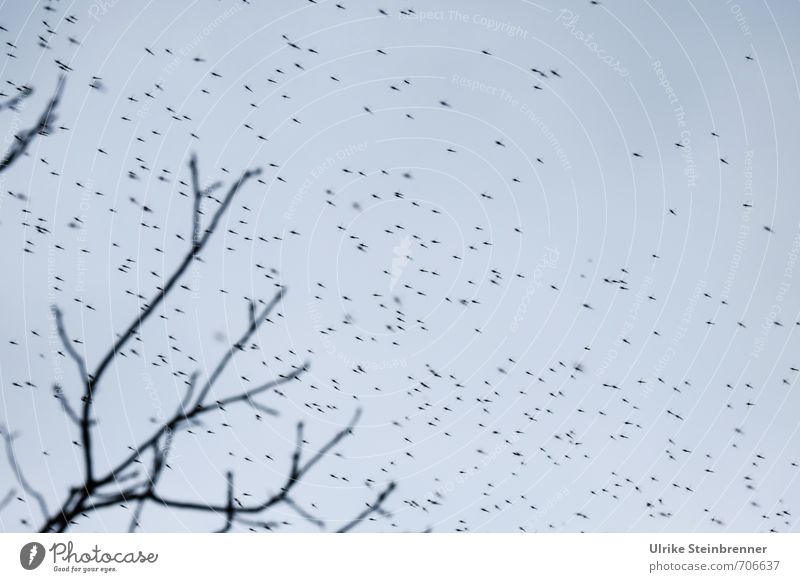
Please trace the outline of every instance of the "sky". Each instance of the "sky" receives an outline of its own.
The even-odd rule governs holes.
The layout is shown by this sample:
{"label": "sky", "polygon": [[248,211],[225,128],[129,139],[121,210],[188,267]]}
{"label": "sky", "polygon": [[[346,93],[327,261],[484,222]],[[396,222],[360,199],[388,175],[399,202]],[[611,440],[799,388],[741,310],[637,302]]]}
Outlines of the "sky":
{"label": "sky", "polygon": [[[798,79],[794,69],[800,42],[790,29],[800,10],[796,2],[434,1],[422,6],[325,1],[21,2],[0,3],[2,102],[29,85],[35,92],[16,109],[0,111],[4,148],[35,121],[67,68],[55,128],[0,177],[0,241],[3,267],[0,354],[0,422],[15,433],[17,465],[53,511],[83,475],[77,430],[52,394],[56,382],[73,403],[80,400],[80,377],[59,342],[50,306],[60,306],[73,344],[92,369],[186,254],[193,218],[188,160],[196,152],[201,183],[230,185],[249,167],[263,172],[241,188],[201,257],[106,373],[95,397],[97,465],[109,469],[176,409],[192,371],[205,378],[247,325],[249,299],[269,301],[281,286],[287,291],[279,306],[213,387],[215,399],[246,390],[310,361],[300,379],[258,399],[280,414],[259,419],[248,406],[226,408],[177,438],[158,490],[165,497],[224,504],[226,471],[235,471],[238,498],[257,499],[280,488],[290,465],[297,421],[303,421],[309,455],[363,410],[357,428],[299,484],[293,498],[334,530],[356,516],[391,481],[398,488],[358,531],[573,532],[794,531],[800,491],[798,258],[800,242]],[[0,513],[1,531],[37,530],[43,515],[8,462],[0,462],[0,496],[17,491]],[[192,532],[219,528],[223,515],[145,506],[139,531]],[[127,531],[133,508],[114,506],[77,521],[74,531]],[[265,515],[284,531],[321,530],[283,504]],[[218,206],[206,198],[203,220]]]}

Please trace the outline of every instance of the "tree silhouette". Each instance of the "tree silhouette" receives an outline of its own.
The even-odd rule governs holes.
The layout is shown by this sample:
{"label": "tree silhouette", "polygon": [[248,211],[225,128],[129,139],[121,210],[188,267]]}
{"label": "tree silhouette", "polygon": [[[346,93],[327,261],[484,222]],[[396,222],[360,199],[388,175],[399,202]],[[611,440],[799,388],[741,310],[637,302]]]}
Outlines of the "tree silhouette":
{"label": "tree silhouette", "polygon": [[[302,507],[292,495],[309,472],[344,439],[351,435],[362,411],[356,410],[350,422],[317,450],[305,451],[304,422],[297,422],[295,445],[285,480],[276,492],[255,503],[243,504],[236,495],[235,472],[226,473],[225,498],[221,503],[168,498],[159,494],[158,485],[169,464],[170,452],[179,435],[197,425],[205,415],[234,406],[248,406],[261,415],[275,414],[273,410],[258,402],[258,397],[280,386],[297,380],[310,366],[306,362],[257,387],[215,400],[210,399],[212,390],[228,365],[247,345],[283,298],[285,291],[283,287],[267,302],[249,301],[246,326],[241,336],[225,351],[204,381],[199,371],[192,373],[186,383],[185,393],[171,417],[158,424],[147,437],[120,457],[108,470],[100,471],[94,457],[94,446],[99,430],[93,411],[96,400],[102,393],[102,380],[128,343],[135,338],[139,339],[142,329],[206,247],[236,195],[253,178],[260,174],[260,169],[245,170],[219,200],[210,195],[223,186],[217,182],[206,188],[201,188],[196,156],[192,155],[188,163],[193,197],[190,246],[166,282],[142,308],[91,371],[84,357],[76,349],[67,331],[62,311],[56,304],[51,307],[60,340],[66,356],[74,362],[80,382],[80,406],[73,406],[64,388],[54,383],[53,393],[78,435],[74,442],[82,451],[82,480],[68,487],[68,493],[56,510],[49,510],[44,498],[25,477],[14,451],[15,434],[0,426],[8,460],[20,489],[36,502],[42,515],[41,532],[66,532],[80,518],[101,510],[121,506],[134,509],[128,531],[135,531],[139,525],[143,509],[148,504],[180,510],[214,513],[224,520],[219,532],[227,532],[236,525],[273,530],[281,524],[269,519],[269,510],[279,505],[287,506],[305,520],[322,529],[326,522]],[[25,149],[34,136],[47,130],[63,86],[62,81],[37,127],[24,133],[16,154],[9,153],[0,171],[6,169]],[[360,513],[337,531],[348,532],[373,514],[385,514],[383,503],[396,487],[390,482]],[[202,204],[209,199],[217,200],[218,205],[206,227],[202,227]],[[0,511],[17,495],[13,489],[0,499]]]}

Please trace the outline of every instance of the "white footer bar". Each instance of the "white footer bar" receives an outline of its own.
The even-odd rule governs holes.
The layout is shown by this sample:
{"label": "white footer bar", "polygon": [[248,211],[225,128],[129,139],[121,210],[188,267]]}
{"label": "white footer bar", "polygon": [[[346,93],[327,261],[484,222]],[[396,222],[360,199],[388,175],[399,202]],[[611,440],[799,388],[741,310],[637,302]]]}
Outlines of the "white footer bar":
{"label": "white footer bar", "polygon": [[0,534],[0,580],[165,580],[172,576],[194,581],[251,579],[266,580],[384,581],[433,580],[611,580],[615,581],[732,580],[800,581],[800,534],[400,534],[86,534],[44,535]]}

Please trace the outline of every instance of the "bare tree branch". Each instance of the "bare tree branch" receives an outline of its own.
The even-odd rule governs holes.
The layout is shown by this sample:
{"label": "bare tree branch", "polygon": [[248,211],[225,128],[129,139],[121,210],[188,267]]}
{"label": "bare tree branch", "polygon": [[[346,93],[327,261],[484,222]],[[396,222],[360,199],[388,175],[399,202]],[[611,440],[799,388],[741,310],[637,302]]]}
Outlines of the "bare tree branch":
{"label": "bare tree branch", "polygon": [[[275,387],[297,378],[302,373],[306,371],[310,368],[310,362],[305,362],[301,367],[295,367],[294,371],[287,375],[279,375],[278,379],[269,382],[240,394],[221,399],[216,402],[216,406],[220,408],[233,403],[244,401],[252,405],[252,398]],[[195,409],[192,414],[193,416],[214,408],[212,405],[206,405]]]}
{"label": "bare tree branch", "polygon": [[307,521],[320,528],[324,528],[326,524],[322,520],[312,515],[301,507],[290,497],[286,496],[283,501],[303,518]]}
{"label": "bare tree branch", "polygon": [[381,507],[384,502],[397,486],[394,482],[390,482],[388,486],[380,493],[373,504],[367,504],[367,508],[363,511],[353,520],[338,530],[337,533],[345,533],[351,530],[359,524],[373,513],[382,511]]}
{"label": "bare tree branch", "polygon": [[[135,501],[141,502],[150,501],[168,508],[216,513],[225,515],[225,526],[219,531],[224,532],[229,531],[235,523],[272,529],[277,524],[258,520],[251,520],[242,516],[250,514],[259,514],[281,503],[285,504],[304,519],[321,528],[325,525],[323,521],[302,508],[289,494],[300,482],[303,476],[311,470],[317,463],[345,437],[351,434],[356,423],[360,417],[361,411],[357,410],[351,422],[328,441],[307,461],[303,464],[302,453],[304,444],[302,423],[298,423],[296,448],[292,456],[289,475],[280,491],[268,497],[261,503],[246,506],[237,501],[233,494],[233,472],[227,472],[228,490],[226,502],[222,505],[165,498],[157,493],[152,485],[139,493],[131,490],[110,496],[92,504],[91,508],[95,510]],[[379,495],[374,503],[370,505],[353,520],[338,531],[342,532],[350,530],[373,513],[382,513],[381,506],[395,488],[395,483],[390,483]]]}
{"label": "bare tree branch", "polygon": [[187,390],[174,416],[182,415],[185,416],[192,399],[195,387],[200,374],[199,370],[192,373],[192,374],[188,382]]}
{"label": "bare tree branch", "polygon": [[360,408],[356,410],[353,418],[346,428],[340,431],[325,445],[316,452],[313,457],[298,470],[295,476],[295,481],[300,479],[311,469],[334,447],[344,438],[352,433],[352,430],[355,426],[360,418],[362,412]]}
{"label": "bare tree branch", "polygon": [[7,493],[0,501],[0,512],[2,512],[9,503],[13,500],[16,495],[16,489],[11,488]]}
{"label": "bare tree branch", "polygon": [[[279,492],[269,497],[260,504],[246,506],[242,505],[236,508],[236,513],[259,513],[273,506],[283,502],[293,488],[299,483],[303,476],[311,470],[321,459],[345,437],[351,433],[361,414],[359,408],[347,427],[337,433],[313,455],[310,460],[303,464],[297,451],[301,447],[296,447],[292,460],[292,467],[285,483]],[[187,509],[225,513],[228,505],[223,506],[169,499],[162,497],[153,492],[145,492],[145,493],[126,496],[127,500],[145,498],[168,507],[179,509]]]}
{"label": "bare tree branch", "polygon": [[85,362],[83,358],[74,348],[71,341],[68,336],[63,319],[63,315],[58,306],[54,305],[51,308],[56,321],[57,330],[63,346],[66,351],[76,364],[82,384],[85,385],[88,381],[88,374]]}
{"label": "bare tree branch", "polygon": [[[279,416],[279,412],[272,408],[263,405],[253,400],[248,397],[246,400],[248,405],[262,413],[263,413],[269,416]],[[260,414],[256,416],[260,418]]]}
{"label": "bare tree branch", "polygon": [[[147,486],[149,491],[153,491],[159,481],[164,468],[168,466],[167,462],[175,433],[170,432],[166,434],[164,447],[155,446],[155,451],[153,457],[153,463]],[[145,499],[138,501],[132,518],[129,527],[129,533],[133,532],[139,527],[141,515],[144,509]],[[116,478],[117,485],[121,482],[120,478]]]}
{"label": "bare tree branch", "polygon": [[[91,480],[92,468],[92,462],[90,442],[91,435],[90,433],[92,422],[88,414],[84,414],[80,417],[73,411],[63,392],[60,397],[63,406],[69,417],[78,423],[81,433],[82,449],[87,480]],[[85,362],[73,347],[66,331],[61,310],[55,305],[51,306],[56,322],[58,334],[65,349],[69,355],[75,362],[80,376],[81,384],[84,388],[84,399],[89,392],[89,378]],[[84,400],[84,413],[86,410],[86,401]]]}
{"label": "bare tree branch", "polygon": [[185,272],[193,260],[203,249],[216,229],[220,219],[241,187],[252,177],[260,174],[260,169],[245,171],[239,179],[231,186],[204,233],[198,240],[194,242],[174,273],[170,277],[164,287],[159,290],[155,296],[117,340],[102,359],[93,373],[87,377],[84,394],[82,398],[83,406],[81,421],[81,444],[84,450],[85,466],[85,479],[87,485],[92,485],[95,481],[92,451],[92,439],[90,423],[90,418],[95,389],[108,366],[114,361],[120,351],[131,337],[136,333],[165,298]]}
{"label": "bare tree branch", "polygon": [[49,512],[43,496],[35,489],[33,488],[24,476],[15,454],[13,444],[14,434],[8,432],[5,426],[0,425],[0,434],[4,440],[8,461],[18,483],[26,493],[35,499],[44,518],[48,518]]}
{"label": "bare tree branch", "polygon": [[169,293],[194,259],[203,249],[216,229],[220,219],[227,209],[239,189],[251,178],[260,174],[260,169],[245,171],[240,178],[231,186],[202,236],[193,244],[175,271],[169,278],[165,286],[159,290],[154,297],[117,340],[100,362],[90,379],[90,389],[97,385],[105,371],[125,344],[139,329]]}
{"label": "bare tree branch", "polygon": [[[95,423],[90,420],[92,405],[104,373],[114,362],[127,343],[139,333],[146,320],[155,312],[208,242],[239,189],[252,177],[259,174],[259,170],[247,171],[229,188],[205,229],[201,232],[200,220],[202,200],[220,184],[216,183],[204,191],[200,189],[197,161],[193,154],[189,162],[193,194],[191,247],[166,282],[107,351],[92,373],[88,373],[85,361],[73,347],[66,331],[61,311],[53,306],[59,334],[67,354],[75,361],[84,387],[83,408],[80,415],[73,410],[57,385],[54,389],[66,413],[81,429],[80,445],[84,450],[85,475],[82,483],[69,489],[69,493],[59,509],[51,515],[43,508],[45,522],[40,532],[63,532],[76,523],[78,518],[100,510],[117,506],[133,510],[129,531],[135,531],[139,526],[144,507],[149,503],[167,508],[222,514],[225,520],[221,532],[231,531],[236,524],[270,530],[287,523],[262,519],[263,512],[281,503],[313,525],[324,529],[325,521],[303,508],[291,494],[308,473],[346,437],[351,435],[362,413],[357,409],[348,425],[334,435],[305,460],[304,423],[297,423],[296,444],[285,481],[278,491],[268,495],[259,503],[244,506],[235,495],[235,472],[226,473],[226,500],[221,504],[166,498],[157,491],[165,469],[171,468],[167,460],[179,434],[200,422],[204,415],[217,411],[226,412],[228,406],[243,404],[270,416],[278,412],[256,401],[257,397],[273,389],[296,380],[309,368],[309,362],[305,362],[261,385],[226,396],[216,396],[213,402],[211,395],[236,354],[246,350],[252,339],[287,292],[282,287],[259,311],[256,300],[248,299],[247,325],[241,336],[222,355],[203,382],[199,385],[200,371],[194,371],[186,384],[186,391],[172,416],[161,423],[145,438],[103,475],[96,475],[92,454],[92,428]],[[373,503],[343,529],[350,529],[375,512],[384,514],[381,505],[395,487],[392,482]],[[140,473],[138,468],[146,463],[149,469]],[[28,484],[20,479],[20,484],[25,488]],[[9,460],[16,466],[12,453]]]}
{"label": "bare tree branch", "polygon": [[248,304],[248,315],[250,324],[253,325],[255,324],[256,316],[256,306],[255,301],[249,299]]}
{"label": "bare tree branch", "polygon": [[199,244],[200,236],[200,208],[203,196],[199,184],[196,154],[192,154],[189,164],[190,169],[193,193],[192,231],[192,235],[191,240],[193,245]]}
{"label": "bare tree branch", "polygon": [[295,480],[299,474],[300,468],[300,463],[304,442],[304,425],[302,421],[297,423],[296,432],[296,441],[295,450],[292,456],[290,472],[290,479]]}
{"label": "bare tree branch", "polygon": [[40,116],[35,126],[21,132],[15,136],[15,141],[9,149],[4,157],[0,162],[0,173],[6,171],[17,159],[23,155],[29,146],[38,135],[46,135],[50,133],[52,123],[55,119],[55,112],[62,95],[65,82],[65,78],[62,74],[59,78],[55,91],[48,104]]}
{"label": "bare tree branch", "polygon": [[145,452],[155,446],[162,434],[176,430],[182,424],[210,411],[216,410],[227,404],[239,401],[246,401],[248,397],[290,381],[299,376],[308,367],[304,366],[297,369],[293,372],[245,393],[222,400],[213,405],[208,405],[194,408],[188,413],[183,409],[171,419],[162,425],[131,454],[109,472],[107,476],[97,480],[96,485],[103,485],[115,479],[115,475],[123,472]]}
{"label": "bare tree branch", "polygon": [[71,420],[75,423],[79,429],[81,425],[81,420],[77,413],[71,406],[63,391],[62,387],[58,384],[53,384],[53,390],[54,396],[61,404],[64,411]]}
{"label": "bare tree branch", "polygon": [[200,187],[196,153],[192,154],[189,163],[193,193],[192,233],[192,244],[197,244],[200,240],[201,205],[203,198],[209,195],[221,186],[221,182],[216,182],[203,191]]}
{"label": "bare tree branch", "polygon": [[209,392],[214,384],[225,369],[237,351],[243,351],[246,344],[252,336],[264,322],[277,304],[283,297],[285,293],[285,288],[281,288],[257,317],[250,317],[249,323],[245,332],[238,341],[233,344],[224,355],[202,388],[197,399],[196,406],[202,406]]}
{"label": "bare tree branch", "polygon": [[233,486],[233,473],[229,470],[226,474],[227,488],[227,499],[225,515],[226,522],[222,529],[217,533],[227,533],[232,527],[235,514]]}
{"label": "bare tree branch", "polygon": [[[81,366],[82,361],[74,351],[67,350],[79,365],[85,384],[82,412],[80,419],[81,435],[81,445],[84,450],[85,480],[81,488],[82,494],[70,497],[58,513],[46,521],[44,528],[46,532],[58,523],[63,528],[68,521],[67,515],[75,515],[99,486],[113,480],[121,471],[111,472],[98,483],[95,477],[92,453],[91,410],[96,389],[104,373],[125,345],[139,330],[144,323],[154,312],[184,274],[193,260],[197,257],[207,244],[236,194],[249,179],[260,174],[260,169],[246,171],[231,185],[204,232],[193,240],[190,248],[163,288],[159,289],[154,297],[137,316],[104,356],[92,374],[84,373],[85,366]],[[138,449],[149,448],[156,443],[165,430],[173,430],[177,422],[165,426],[152,437],[148,445]],[[60,312],[56,306],[54,310],[59,326],[59,332],[66,347],[70,344],[60,317]],[[189,166],[193,174],[193,180],[196,185],[196,162],[193,156]]]}

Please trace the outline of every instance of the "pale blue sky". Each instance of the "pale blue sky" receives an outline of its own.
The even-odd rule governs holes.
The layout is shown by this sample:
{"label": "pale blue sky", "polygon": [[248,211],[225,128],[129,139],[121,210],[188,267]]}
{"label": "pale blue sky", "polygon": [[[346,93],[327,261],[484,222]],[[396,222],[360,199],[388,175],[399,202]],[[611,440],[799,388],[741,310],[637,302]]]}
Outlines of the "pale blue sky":
{"label": "pale blue sky", "polygon": [[[235,469],[240,490],[258,497],[278,486],[287,469],[296,420],[305,420],[311,449],[346,423],[358,405],[365,409],[360,426],[295,494],[335,528],[373,498],[364,481],[399,483],[387,506],[392,516],[361,525],[360,531],[754,531],[798,529],[783,510],[797,511],[800,394],[797,389],[800,232],[797,57],[796,2],[520,2],[439,1],[413,9],[391,0],[378,8],[364,3],[219,1],[129,3],[109,1],[64,3],[3,2],[0,37],[13,57],[2,58],[2,80],[37,89],[19,112],[0,112],[4,143],[33,122],[56,84],[57,59],[71,67],[57,121],[67,129],[34,142],[29,156],[0,177],[0,240],[4,265],[0,419],[20,434],[16,444],[25,473],[54,508],[80,473],[74,431],[49,390],[57,375],[74,402],[78,397],[74,366],[56,353],[48,305],[57,301],[89,362],[96,362],[137,311],[136,293],[149,296],[186,249],[176,234],[189,234],[188,154],[198,152],[202,180],[231,182],[244,168],[262,166],[262,181],[243,188],[199,264],[167,303],[165,319],[149,321],[137,350],[109,372],[98,398],[98,464],[111,463],[179,401],[184,373],[207,370],[246,323],[246,297],[270,298],[278,283],[290,288],[279,313],[261,330],[257,349],[240,354],[218,387],[218,396],[264,381],[309,357],[313,369],[297,383],[261,400],[282,415],[259,423],[247,409],[208,419],[203,436],[181,435],[162,493],[221,504],[226,470]],[[147,508],[143,530],[192,531],[218,527],[222,518]],[[0,530],[17,532],[41,521],[35,504],[14,502],[0,514]],[[79,524],[77,531],[125,530],[130,513],[107,510]],[[286,508],[269,517],[290,521],[288,532],[315,529]],[[15,483],[7,463],[0,463],[0,497]]]}

